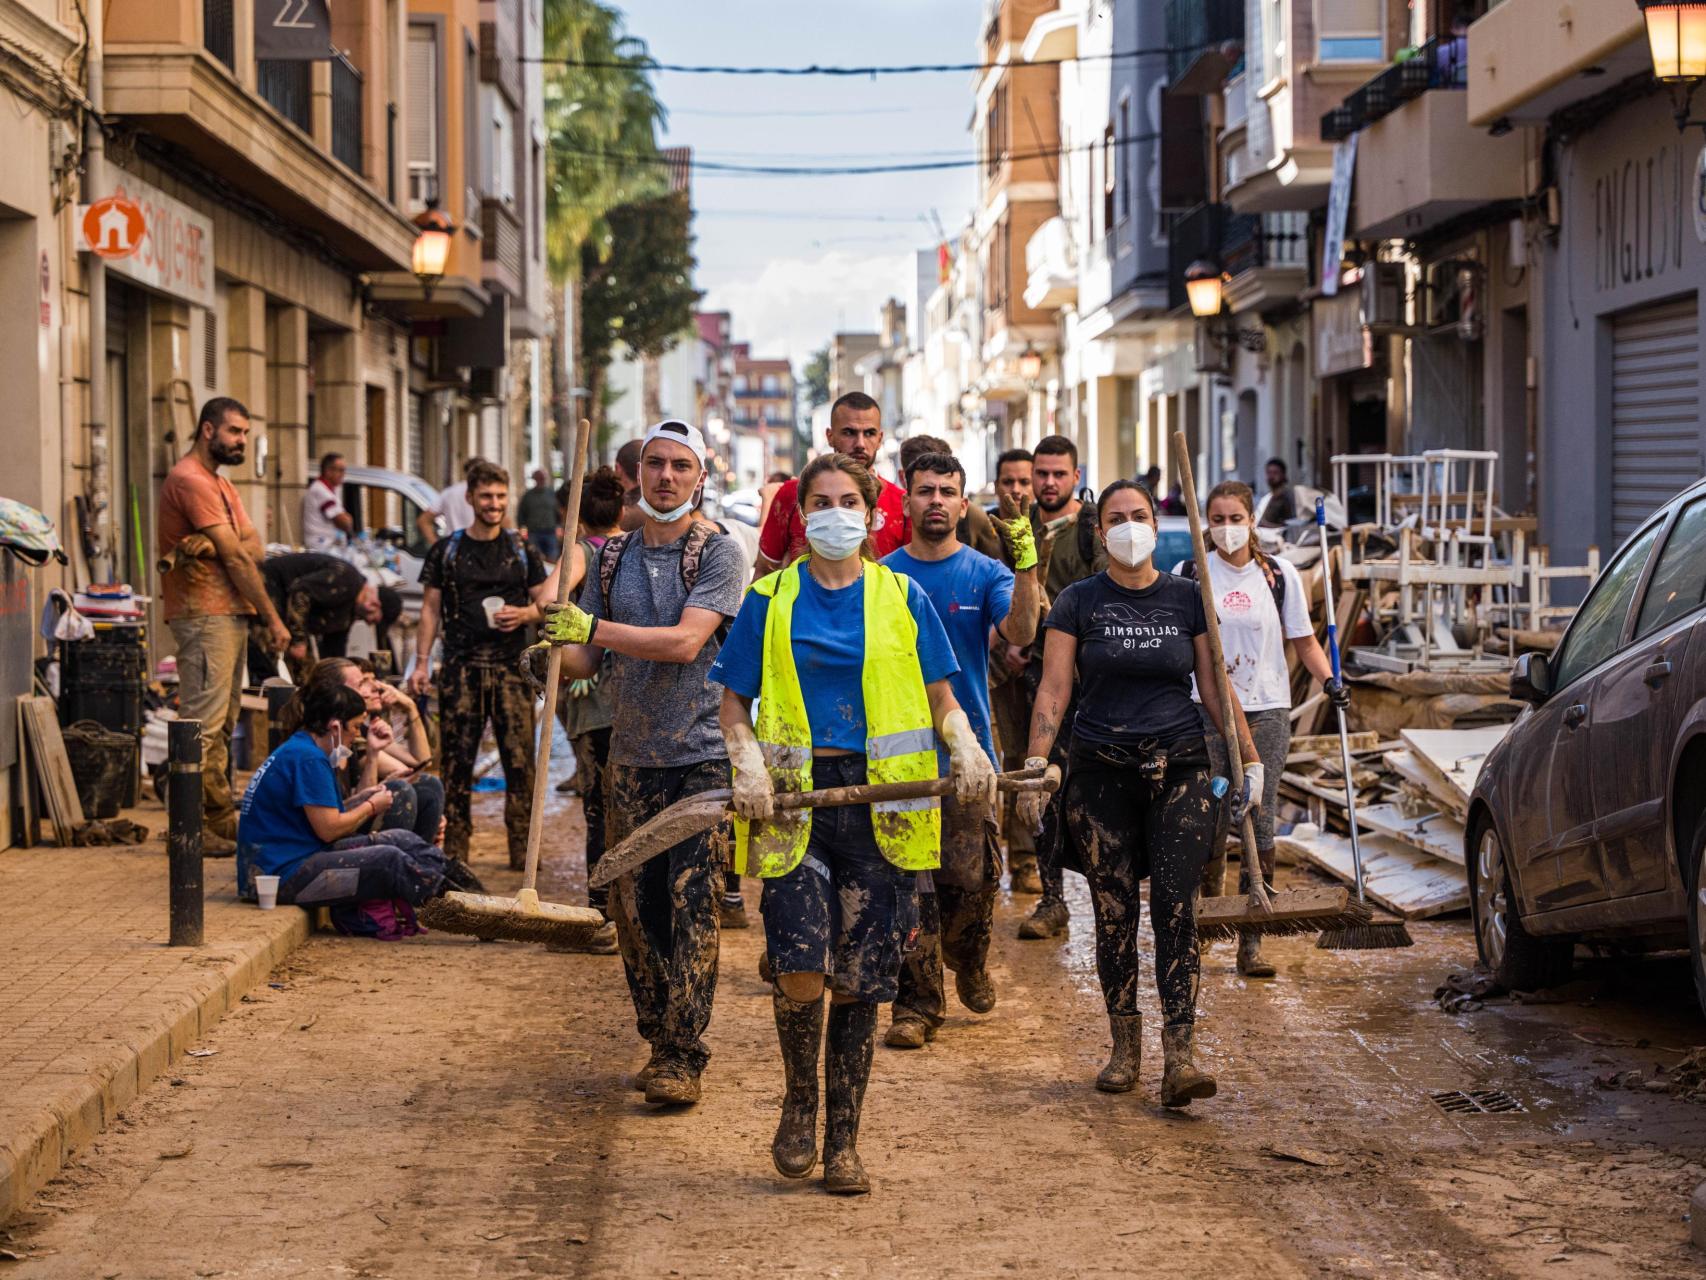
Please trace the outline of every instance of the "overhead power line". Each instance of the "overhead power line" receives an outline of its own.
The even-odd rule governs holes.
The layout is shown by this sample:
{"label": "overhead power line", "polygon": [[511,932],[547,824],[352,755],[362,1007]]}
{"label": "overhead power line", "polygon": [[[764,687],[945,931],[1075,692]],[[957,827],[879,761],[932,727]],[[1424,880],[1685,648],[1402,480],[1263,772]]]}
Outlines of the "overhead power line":
{"label": "overhead power line", "polygon": [[549,58],[529,58],[523,60],[568,68],[612,70],[634,70],[703,75],[808,77],[867,77],[988,71],[1003,67],[1056,66],[1074,63],[1109,62],[1166,56],[1176,52],[1194,52],[1206,46],[1160,46],[1027,62],[974,62],[860,65],[721,65],[664,63],[649,58],[629,61]]}
{"label": "overhead power line", "polygon": [[[986,157],[973,156],[956,159],[846,166],[750,165],[701,160],[696,154],[690,162],[694,170],[709,173],[804,177],[821,176],[865,176],[892,173],[911,173],[962,169],[987,164]],[[1073,147],[1054,147],[1022,152],[1008,152],[1001,159],[1009,161],[1057,158],[1066,155],[1087,153],[1111,144],[1118,146],[1157,141],[1162,136],[1158,131],[1111,139],[1098,139],[1091,143]],[[560,154],[634,165],[668,165],[676,162],[664,156],[588,151],[559,147]]]}

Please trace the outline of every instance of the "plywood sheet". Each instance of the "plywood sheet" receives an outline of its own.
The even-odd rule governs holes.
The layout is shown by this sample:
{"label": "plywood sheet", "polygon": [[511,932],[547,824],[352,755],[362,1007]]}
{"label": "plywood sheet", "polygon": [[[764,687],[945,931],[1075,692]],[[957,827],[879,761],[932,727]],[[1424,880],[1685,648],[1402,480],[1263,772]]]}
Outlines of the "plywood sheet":
{"label": "plywood sheet", "polygon": [[1441,782],[1442,786],[1455,791],[1458,803],[1453,808],[1465,807],[1485,758],[1509,731],[1508,724],[1468,729],[1404,729],[1400,736],[1420,766]]}
{"label": "plywood sheet", "polygon": [[1359,823],[1362,827],[1371,828],[1378,834],[1397,840],[1431,856],[1461,867],[1465,865],[1464,842],[1464,827],[1448,814],[1439,812],[1407,817],[1397,804],[1386,803],[1358,808]]}
{"label": "plywood sheet", "polygon": [[[1407,919],[1432,917],[1468,908],[1469,896],[1464,870],[1386,837],[1368,834],[1362,841],[1366,893],[1372,902]],[[1278,852],[1307,862],[1347,884],[1354,884],[1354,865],[1349,838],[1323,833],[1303,839],[1283,835],[1275,842]]]}

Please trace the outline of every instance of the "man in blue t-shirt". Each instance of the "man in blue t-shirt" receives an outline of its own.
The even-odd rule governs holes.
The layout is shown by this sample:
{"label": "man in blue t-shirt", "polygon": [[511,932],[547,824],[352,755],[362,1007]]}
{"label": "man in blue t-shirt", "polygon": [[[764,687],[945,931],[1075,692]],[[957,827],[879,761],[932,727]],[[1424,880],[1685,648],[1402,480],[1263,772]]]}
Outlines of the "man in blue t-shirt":
{"label": "man in blue t-shirt", "polygon": [[[997,759],[992,738],[988,664],[992,644],[1026,646],[1034,637],[1039,612],[1035,549],[1029,517],[995,523],[1012,555],[1017,571],[961,543],[956,534],[967,505],[964,467],[950,454],[932,452],[915,459],[906,473],[908,515],[914,535],[911,543],[887,556],[882,563],[913,581],[930,600],[945,629],[959,668],[949,684],[992,762]],[[993,1008],[997,997],[986,967],[1000,867],[998,840],[992,824],[982,815],[964,810],[950,797],[943,801],[941,868],[932,874],[935,892],[921,895],[919,946],[907,956],[885,1043],[895,1048],[920,1048],[935,1035],[945,1015],[944,964],[956,971],[956,991],[963,1006],[979,1014]]]}

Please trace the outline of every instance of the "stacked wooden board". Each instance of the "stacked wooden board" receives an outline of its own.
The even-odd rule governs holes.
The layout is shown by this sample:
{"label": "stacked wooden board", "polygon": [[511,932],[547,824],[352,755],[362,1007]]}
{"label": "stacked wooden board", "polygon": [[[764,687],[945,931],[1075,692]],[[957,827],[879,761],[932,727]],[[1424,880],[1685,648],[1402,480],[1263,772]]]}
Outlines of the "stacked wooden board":
{"label": "stacked wooden board", "polygon": [[[1485,755],[1503,738],[1508,725],[1458,730],[1403,730],[1396,741],[1376,742],[1373,734],[1351,735],[1366,893],[1380,906],[1407,919],[1433,916],[1468,907],[1463,829],[1470,795]],[[1343,779],[1336,740],[1296,739],[1281,784],[1281,797],[1306,811],[1312,825],[1276,842],[1281,854],[1307,863],[1348,884],[1354,880]]]}

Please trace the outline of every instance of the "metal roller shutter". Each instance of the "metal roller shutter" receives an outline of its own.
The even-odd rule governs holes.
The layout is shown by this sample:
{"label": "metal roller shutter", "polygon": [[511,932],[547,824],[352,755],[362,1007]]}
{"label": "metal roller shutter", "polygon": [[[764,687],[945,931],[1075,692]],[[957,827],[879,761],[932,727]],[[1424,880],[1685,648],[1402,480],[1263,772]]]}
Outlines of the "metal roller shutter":
{"label": "metal roller shutter", "polygon": [[1613,434],[1612,521],[1615,541],[1621,543],[1647,516],[1702,473],[1699,391],[1699,301],[1692,295],[1685,300],[1629,311],[1613,318],[1612,423]]}

